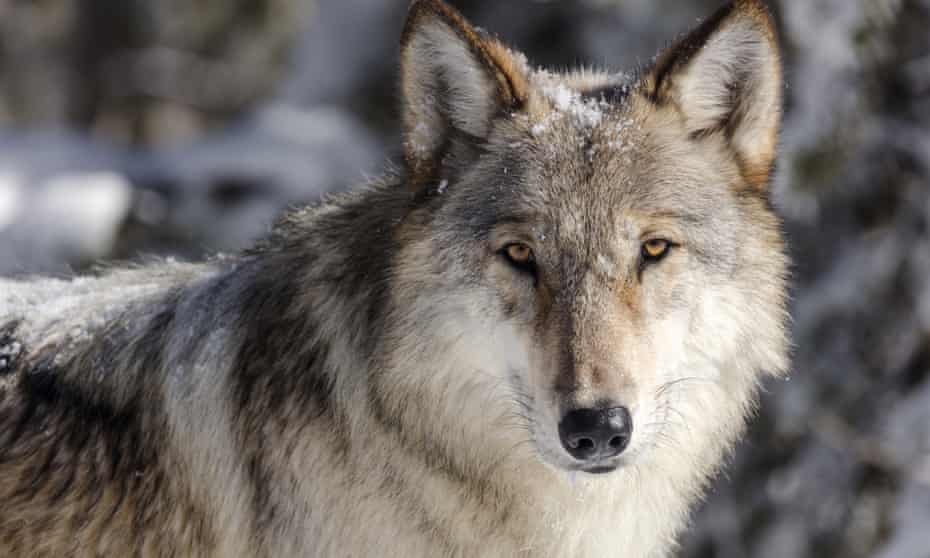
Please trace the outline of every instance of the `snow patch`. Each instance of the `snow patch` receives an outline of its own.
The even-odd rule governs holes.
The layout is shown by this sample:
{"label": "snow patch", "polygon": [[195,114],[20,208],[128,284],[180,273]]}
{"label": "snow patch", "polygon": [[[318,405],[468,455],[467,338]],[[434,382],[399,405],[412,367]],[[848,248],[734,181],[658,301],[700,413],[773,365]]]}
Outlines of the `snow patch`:
{"label": "snow patch", "polygon": [[570,110],[578,94],[561,83],[555,85],[544,87],[543,92],[546,96],[555,106],[559,110],[564,112]]}
{"label": "snow patch", "polygon": [[562,113],[554,112],[549,114],[540,121],[533,125],[531,132],[535,137],[539,137],[548,131],[554,122],[562,117]]}
{"label": "snow patch", "polygon": [[632,118],[625,118],[616,123],[609,131],[608,138],[605,145],[612,150],[621,153],[625,153],[631,150],[633,146],[633,142],[629,141],[628,133],[632,130],[639,130],[638,126]]}
{"label": "snow patch", "polygon": [[22,344],[16,340],[4,345],[0,345],[0,372],[6,371],[15,360],[22,350]]}
{"label": "snow patch", "polygon": [[23,178],[17,174],[10,172],[2,172],[0,175],[0,230],[14,222],[23,205]]}
{"label": "snow patch", "polygon": [[552,103],[557,112],[568,114],[577,124],[586,129],[594,128],[600,125],[604,118],[604,110],[610,107],[609,103],[602,99],[583,99],[580,93],[560,83],[544,86],[542,92]]}
{"label": "snow patch", "polygon": [[125,178],[112,172],[91,172],[60,175],[49,179],[35,201],[37,214],[44,215],[49,225],[56,223],[73,231],[73,241],[79,244],[78,251],[93,258],[104,257],[111,248],[120,224],[129,212],[131,204],[131,186]]}

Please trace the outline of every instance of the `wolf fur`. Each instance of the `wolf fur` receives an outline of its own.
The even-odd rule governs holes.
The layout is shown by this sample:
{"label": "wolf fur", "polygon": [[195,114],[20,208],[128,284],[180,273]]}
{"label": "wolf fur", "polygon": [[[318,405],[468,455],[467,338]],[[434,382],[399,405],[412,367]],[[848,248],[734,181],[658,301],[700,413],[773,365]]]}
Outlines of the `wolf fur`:
{"label": "wolf fur", "polygon": [[[349,193],[286,215],[263,243],[237,256],[194,265],[168,262],[99,272],[95,277],[0,282],[0,556],[423,556],[668,556],[694,505],[745,426],[761,375],[786,371],[785,308],[786,259],[778,222],[768,201],[781,109],[781,70],[772,20],[759,0],[736,0],[632,76],[583,70],[564,74],[531,69],[523,57],[472,27],[440,0],[418,0],[412,4],[400,46],[405,150],[403,169]],[[633,429],[628,448],[607,464],[610,473],[592,475],[563,449],[556,429],[562,412],[608,400],[631,410]],[[531,269],[504,257],[514,242],[534,255]],[[646,258],[643,243],[658,239],[668,248],[659,261]]]}

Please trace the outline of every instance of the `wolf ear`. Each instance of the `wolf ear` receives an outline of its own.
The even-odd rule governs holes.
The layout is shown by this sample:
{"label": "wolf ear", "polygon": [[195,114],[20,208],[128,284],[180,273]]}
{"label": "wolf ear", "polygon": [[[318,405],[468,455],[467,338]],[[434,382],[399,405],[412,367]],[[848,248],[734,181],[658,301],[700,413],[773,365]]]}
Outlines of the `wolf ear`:
{"label": "wolf ear", "polygon": [[775,157],[782,107],[782,71],[775,28],[771,15],[761,0],[735,0],[721,9],[672,48],[660,55],[644,83],[653,102],[674,107],[683,117],[686,129],[692,137],[701,137],[722,131],[736,155],[744,176],[751,185],[762,190],[767,187]]}
{"label": "wolf ear", "polygon": [[440,0],[415,0],[411,6],[402,36],[400,53],[405,157],[413,188],[419,188],[436,173],[451,134],[458,132],[485,139],[495,115],[519,109],[527,96],[527,78],[523,62],[500,43],[472,27],[460,14]]}

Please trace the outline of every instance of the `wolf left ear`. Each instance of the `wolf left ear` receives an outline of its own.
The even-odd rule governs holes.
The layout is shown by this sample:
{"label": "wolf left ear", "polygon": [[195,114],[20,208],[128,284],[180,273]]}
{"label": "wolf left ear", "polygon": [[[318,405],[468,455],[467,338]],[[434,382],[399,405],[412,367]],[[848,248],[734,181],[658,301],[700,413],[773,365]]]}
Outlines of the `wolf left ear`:
{"label": "wolf left ear", "polygon": [[460,14],[440,0],[415,0],[411,6],[402,36],[400,57],[403,104],[404,150],[412,187],[418,189],[435,176],[451,136],[457,132],[481,139],[485,138],[495,116],[520,108],[527,96],[527,79],[523,63],[500,43],[472,27]]}
{"label": "wolf left ear", "polygon": [[746,181],[760,190],[767,187],[775,157],[782,110],[782,71],[775,28],[771,15],[761,0],[735,0],[721,9],[672,48],[660,55],[644,83],[651,99],[659,105],[671,105],[682,115],[686,129],[692,137],[701,137],[721,131],[736,155]]}

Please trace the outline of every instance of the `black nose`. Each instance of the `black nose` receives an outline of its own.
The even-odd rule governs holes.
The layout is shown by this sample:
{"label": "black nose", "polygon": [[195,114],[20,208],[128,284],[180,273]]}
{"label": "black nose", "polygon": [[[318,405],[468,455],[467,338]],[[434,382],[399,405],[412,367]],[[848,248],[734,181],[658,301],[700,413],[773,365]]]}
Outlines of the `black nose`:
{"label": "black nose", "polygon": [[562,444],[569,454],[579,461],[595,461],[619,455],[627,446],[632,435],[632,417],[626,407],[612,407],[599,409],[579,409],[567,412],[559,424],[559,432]]}

